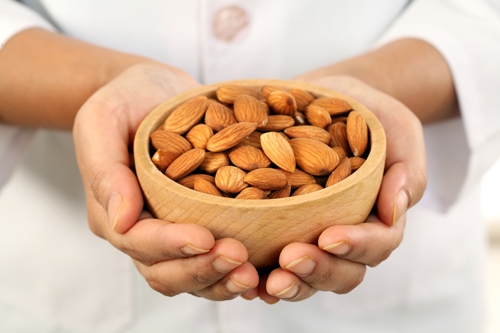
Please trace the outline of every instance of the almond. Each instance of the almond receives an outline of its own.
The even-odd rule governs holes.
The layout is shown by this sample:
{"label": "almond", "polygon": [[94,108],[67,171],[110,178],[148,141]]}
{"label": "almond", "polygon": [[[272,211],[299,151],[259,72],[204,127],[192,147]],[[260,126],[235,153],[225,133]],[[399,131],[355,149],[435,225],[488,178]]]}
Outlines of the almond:
{"label": "almond", "polygon": [[290,93],[283,91],[274,91],[268,96],[267,100],[270,107],[276,114],[288,115],[290,116],[294,115],[295,111],[297,111],[297,106],[294,97]]}
{"label": "almond", "polygon": [[292,195],[293,196],[303,195],[306,194],[311,193],[322,189],[324,188],[320,185],[315,183],[313,184],[306,184],[296,189]]}
{"label": "almond", "polygon": [[292,173],[282,170],[282,171],[285,175],[287,178],[288,182],[291,186],[293,188],[297,188],[302,186],[306,184],[315,184],[316,182],[315,178],[311,175],[299,169],[294,169],[296,170]]}
{"label": "almond", "polygon": [[309,124],[319,127],[324,128],[331,124],[332,120],[330,115],[325,109],[320,106],[316,105],[310,105],[305,108],[305,115]]}
{"label": "almond", "polygon": [[253,132],[257,127],[257,123],[241,122],[229,126],[220,131],[216,134],[210,138],[207,144],[207,150],[214,152],[218,152],[226,150],[231,148],[237,145]]}
{"label": "almond", "polygon": [[177,182],[182,185],[189,188],[194,189],[194,183],[196,178],[202,178],[208,181],[214,185],[215,185],[215,177],[210,175],[204,174],[191,174],[178,180]]}
{"label": "almond", "polygon": [[194,185],[193,189],[196,191],[216,196],[223,196],[219,189],[214,185],[210,182],[200,177],[196,177],[198,178],[195,178]]}
{"label": "almond", "polygon": [[296,166],[296,162],[294,152],[288,141],[284,139],[282,135],[276,132],[268,132],[261,135],[261,145],[264,152],[270,160],[280,168],[286,171],[290,172],[294,172]]}
{"label": "almond", "polygon": [[236,96],[243,94],[249,95],[254,97],[258,99],[260,97],[259,93],[251,88],[245,86],[233,85],[221,85],[216,91],[216,95],[219,101],[223,103],[233,104]]}
{"label": "almond", "polygon": [[340,147],[344,150],[345,154],[349,153],[350,154],[351,153],[351,149],[349,143],[347,135],[346,125],[342,122],[338,122],[333,124],[328,127],[328,131],[331,135],[331,139],[329,145],[332,147]]}
{"label": "almond", "polygon": [[184,153],[174,160],[166,170],[164,174],[173,180],[177,180],[186,176],[190,173],[194,171],[203,161],[205,157],[205,150],[198,148],[194,148]]}
{"label": "almond", "polygon": [[351,111],[348,116],[347,120],[346,127],[347,136],[350,148],[354,156],[362,156],[367,148],[368,142],[368,130],[366,122],[364,118],[356,111]]}
{"label": "almond", "polygon": [[328,178],[326,183],[326,187],[332,186],[333,185],[339,182],[348,177],[352,173],[351,168],[351,166],[349,158],[345,157],[344,157]]}
{"label": "almond", "polygon": [[297,110],[304,111],[307,106],[313,101],[316,99],[313,95],[306,91],[301,89],[294,88],[289,91],[290,94],[295,98],[297,106]]}
{"label": "almond", "polygon": [[206,96],[198,96],[182,104],[172,111],[165,121],[164,126],[164,131],[171,131],[178,134],[183,134],[200,121],[203,117],[208,106],[208,100]]}
{"label": "almond", "polygon": [[211,174],[215,173],[219,168],[229,165],[229,159],[226,152],[207,152],[203,161],[199,166],[199,169]]}
{"label": "almond", "polygon": [[321,176],[330,174],[339,163],[339,157],[329,146],[317,140],[308,138],[295,138],[289,142],[294,152],[297,164],[303,171],[315,176]]}
{"label": "almond", "polygon": [[152,161],[158,169],[162,172],[164,172],[169,165],[177,158],[182,154],[180,153],[174,152],[164,149],[158,149],[155,153],[152,158]]}
{"label": "almond", "polygon": [[314,100],[310,105],[317,105],[322,107],[332,116],[343,114],[353,109],[350,104],[344,100],[339,98],[331,97],[323,97]]}
{"label": "almond", "polygon": [[268,132],[273,131],[277,132],[282,131],[287,128],[290,127],[294,126],[295,122],[294,118],[290,116],[284,115],[269,115],[268,118],[267,124],[259,127],[260,132],[261,131]]}
{"label": "almond", "polygon": [[341,147],[336,146],[331,148],[336,152],[339,157],[340,161],[341,160],[345,157],[347,157],[347,155],[343,148]]}
{"label": "almond", "polygon": [[271,162],[264,152],[260,149],[249,145],[239,145],[231,149],[229,153],[229,158],[234,165],[244,170],[249,171],[260,168],[265,168],[270,166]]}
{"label": "almond", "polygon": [[266,85],[261,88],[261,93],[265,99],[268,99],[269,96],[272,92],[277,91],[283,91],[285,90],[281,88],[276,86],[268,85]]}
{"label": "almond", "polygon": [[326,144],[330,144],[331,137],[330,133],[324,129],[316,126],[308,125],[304,125],[300,126],[296,126],[285,129],[284,133],[291,138],[307,138],[314,139]]}
{"label": "almond", "polygon": [[331,116],[332,122],[332,124],[337,122],[341,122],[346,123],[347,119],[347,116],[333,116],[332,118]]}
{"label": "almond", "polygon": [[254,187],[247,187],[238,194],[235,198],[238,199],[247,199],[245,200],[252,199],[256,200],[259,199],[267,199],[267,193],[264,191],[258,188]]}
{"label": "almond", "polygon": [[238,123],[234,115],[234,111],[222,104],[216,101],[210,103],[205,114],[205,118],[204,120],[207,125],[211,127],[214,132],[218,132],[224,128],[236,123]]}
{"label": "almond", "polygon": [[306,125],[307,123],[305,115],[302,112],[296,111],[293,116],[293,117],[295,121],[295,125],[297,126]]}
{"label": "almond", "polygon": [[235,98],[234,103],[234,114],[238,122],[253,122],[257,123],[258,127],[266,125],[268,121],[268,114],[267,110],[260,101],[253,97],[248,95],[240,95]]}
{"label": "almond", "polygon": [[218,188],[227,193],[238,193],[245,189],[248,185],[244,180],[246,173],[242,170],[237,167],[233,166],[225,166],[220,168],[217,172],[215,176],[215,183]]}
{"label": "almond", "polygon": [[357,157],[356,156],[348,158],[350,159],[351,169],[353,172],[357,170],[364,164],[365,160],[365,159],[361,157]]}
{"label": "almond", "polygon": [[173,132],[167,131],[155,131],[150,135],[151,143],[155,150],[162,149],[168,150],[174,152],[181,154],[193,148],[190,143],[185,138],[178,134]]}
{"label": "almond", "polygon": [[292,185],[288,184],[286,186],[280,189],[274,191],[269,194],[268,198],[271,199],[285,198],[290,196],[291,192],[291,186]]}
{"label": "almond", "polygon": [[248,145],[261,149],[260,138],[260,137],[262,133],[258,131],[255,131],[243,139],[243,141],[238,145]]}
{"label": "almond", "polygon": [[191,143],[192,147],[196,148],[200,148],[205,150],[208,140],[214,135],[213,131],[211,127],[205,124],[197,124],[186,133],[185,138]]}
{"label": "almond", "polygon": [[251,171],[244,177],[244,181],[254,187],[256,187],[264,191],[269,191],[276,190],[282,188],[286,186],[288,182],[286,176],[280,171],[276,169],[270,168],[262,168]]}

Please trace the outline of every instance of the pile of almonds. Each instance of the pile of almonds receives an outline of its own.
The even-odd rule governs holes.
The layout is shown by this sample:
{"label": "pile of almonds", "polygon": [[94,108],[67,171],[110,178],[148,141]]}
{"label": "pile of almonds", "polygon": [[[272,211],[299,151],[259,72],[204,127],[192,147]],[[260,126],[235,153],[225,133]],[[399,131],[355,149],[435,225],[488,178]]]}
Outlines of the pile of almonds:
{"label": "pile of almonds", "polygon": [[191,99],[176,108],[167,118],[164,124],[150,135],[151,144],[155,152],[151,159],[160,171],[173,180],[194,190],[214,195],[244,199],[284,198],[313,192],[337,183],[349,176],[362,165],[369,152],[369,138],[367,125],[363,117],[343,99],[328,97],[316,97],[302,89],[286,89],[274,86],[263,86],[259,91],[250,87],[233,85],[222,85],[216,91],[216,99],[199,96]]}

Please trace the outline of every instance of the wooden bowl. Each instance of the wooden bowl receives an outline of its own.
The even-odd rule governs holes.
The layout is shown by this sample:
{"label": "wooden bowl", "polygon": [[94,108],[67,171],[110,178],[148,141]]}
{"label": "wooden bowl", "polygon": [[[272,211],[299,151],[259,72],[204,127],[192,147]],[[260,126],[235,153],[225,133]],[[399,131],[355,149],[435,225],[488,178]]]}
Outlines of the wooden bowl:
{"label": "wooden bowl", "polygon": [[[142,122],[136,134],[134,145],[135,165],[138,179],[142,188],[147,205],[153,215],[157,218],[177,223],[193,223],[201,225],[209,229],[216,239],[229,237],[237,239],[245,245],[249,253],[249,261],[259,268],[277,266],[280,251],[288,244],[295,242],[315,243],[322,231],[331,226],[353,224],[364,222],[374,205],[380,186],[384,169],[386,146],[385,133],[379,121],[366,107],[349,97],[324,88],[297,82],[276,80],[239,80],[204,86],[171,98],[151,111]],[[151,161],[150,134],[162,124],[171,111],[184,102],[196,96],[203,95],[215,99],[215,91],[221,84],[231,84],[249,86],[258,89],[264,85],[280,86],[288,89],[299,88],[308,91],[316,97],[339,97],[350,103],[365,119],[369,128],[370,142],[370,152],[364,164],[354,173],[339,183],[316,192],[289,198],[261,200],[246,200],[214,196],[198,192],[183,186],[165,176]]]}

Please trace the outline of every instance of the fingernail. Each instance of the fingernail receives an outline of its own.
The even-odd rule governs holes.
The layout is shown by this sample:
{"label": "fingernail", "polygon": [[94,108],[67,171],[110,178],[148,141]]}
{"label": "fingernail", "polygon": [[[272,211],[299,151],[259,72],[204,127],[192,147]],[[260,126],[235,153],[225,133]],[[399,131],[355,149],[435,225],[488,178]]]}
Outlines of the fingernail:
{"label": "fingernail", "polygon": [[296,296],[299,290],[298,284],[294,283],[292,285],[278,293],[273,296],[275,296],[281,299],[290,299]]}
{"label": "fingernail", "polygon": [[304,257],[291,262],[290,264],[286,266],[286,268],[297,275],[302,276],[306,276],[310,274],[313,270],[315,266],[315,262],[313,261],[311,257],[307,256]]}
{"label": "fingernail", "polygon": [[185,254],[189,256],[197,255],[209,252],[209,250],[199,248],[194,246],[190,244],[188,244],[181,248],[181,251]]}
{"label": "fingernail", "polygon": [[232,278],[231,278],[227,281],[226,286],[226,288],[232,293],[236,294],[240,294],[249,289],[253,287],[249,286],[247,286],[239,283],[237,282]]}
{"label": "fingernail", "polygon": [[336,243],[323,247],[323,250],[336,255],[343,255],[347,254],[350,250],[351,249],[350,244],[349,244],[345,242],[340,242]]}
{"label": "fingernail", "polygon": [[116,192],[114,192],[108,203],[107,208],[109,218],[112,225],[112,229],[115,230],[116,225],[119,218],[124,205],[123,204],[123,199],[120,193]]}
{"label": "fingernail", "polygon": [[216,270],[221,273],[227,273],[231,271],[242,264],[241,262],[235,261],[227,258],[223,256],[218,256],[212,263],[212,264],[215,269]]}
{"label": "fingernail", "polygon": [[392,224],[395,225],[406,211],[408,207],[408,198],[406,192],[402,190],[400,190],[397,195],[395,201],[393,211],[393,219]]}

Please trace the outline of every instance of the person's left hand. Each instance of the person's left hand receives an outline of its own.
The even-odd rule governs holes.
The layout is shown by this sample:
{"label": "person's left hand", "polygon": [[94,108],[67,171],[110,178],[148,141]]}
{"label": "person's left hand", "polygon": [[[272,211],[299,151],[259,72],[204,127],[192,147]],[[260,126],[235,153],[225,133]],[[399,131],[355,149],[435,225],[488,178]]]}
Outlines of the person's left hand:
{"label": "person's left hand", "polygon": [[259,287],[245,292],[242,296],[248,299],[259,297],[267,303],[275,303],[280,299],[288,301],[300,301],[308,298],[318,291],[329,291],[340,294],[348,293],[362,282],[366,272],[366,266],[375,267],[386,259],[401,243],[406,222],[405,211],[420,200],[426,186],[426,164],[424,143],[421,123],[410,110],[397,100],[351,77],[329,76],[321,79],[311,80],[302,79],[316,85],[323,86],[350,96],[367,106],[380,120],[385,130],[387,139],[387,153],[385,171],[376,205],[376,213],[369,216],[365,223],[345,226],[341,225],[328,228],[320,236],[317,245],[298,243],[289,244],[282,250],[279,260],[280,267],[270,272],[268,276],[261,277]]}

